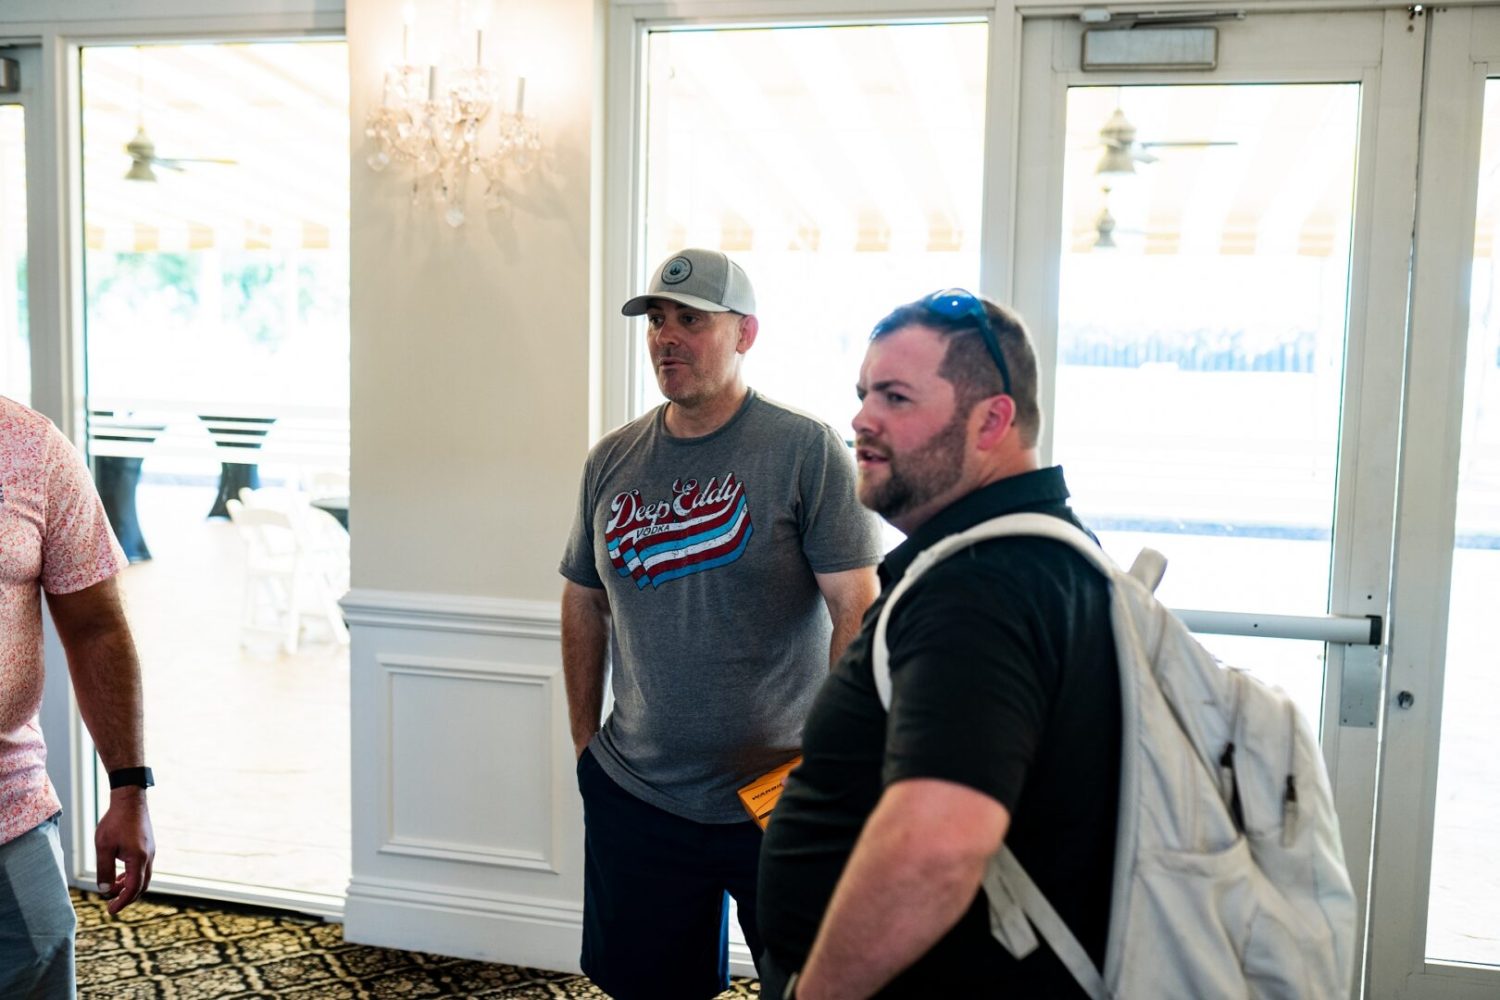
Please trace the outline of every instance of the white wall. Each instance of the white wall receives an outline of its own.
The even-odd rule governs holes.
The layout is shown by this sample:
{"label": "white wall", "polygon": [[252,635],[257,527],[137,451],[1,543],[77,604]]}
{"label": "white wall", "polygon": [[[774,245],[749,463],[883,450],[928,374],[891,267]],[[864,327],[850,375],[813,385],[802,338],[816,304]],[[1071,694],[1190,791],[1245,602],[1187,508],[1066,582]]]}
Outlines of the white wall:
{"label": "white wall", "polygon": [[593,133],[596,127],[596,35],[603,22],[593,0],[550,0],[546,4],[494,2],[486,61],[506,76],[525,59],[527,110],[540,117],[551,166],[523,179],[517,208],[508,219],[474,207],[464,228],[450,229],[431,205],[413,205],[396,167],[378,175],[367,168],[363,122],[380,92],[382,71],[401,54],[400,0],[351,0],[347,12],[354,146],[351,173],[351,272],[354,576],[356,588],[555,600],[561,585],[555,569],[576,499],[577,476],[588,440],[590,335],[596,309],[591,276],[597,272],[592,226]]}
{"label": "white wall", "polygon": [[540,118],[548,163],[519,182],[514,212],[485,214],[472,191],[468,224],[454,231],[431,204],[414,204],[397,169],[378,174],[367,169],[363,122],[380,93],[383,68],[401,54],[400,0],[350,0],[347,11],[353,121],[351,239],[353,592],[346,603],[352,627],[353,875],[344,919],[347,939],[560,969],[577,968],[582,893],[582,830],[567,729],[557,624],[558,561],[576,501],[577,478],[588,443],[599,265],[596,183],[604,14],[596,0],[493,4],[484,60],[506,79],[525,69],[527,110]]}

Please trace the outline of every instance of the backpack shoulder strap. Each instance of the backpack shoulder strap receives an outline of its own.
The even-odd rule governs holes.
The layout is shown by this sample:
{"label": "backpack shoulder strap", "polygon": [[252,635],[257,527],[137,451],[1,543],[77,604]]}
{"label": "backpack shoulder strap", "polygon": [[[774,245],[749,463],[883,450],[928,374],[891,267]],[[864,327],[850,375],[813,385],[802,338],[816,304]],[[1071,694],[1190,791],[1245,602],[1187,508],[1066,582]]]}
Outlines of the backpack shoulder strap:
{"label": "backpack shoulder strap", "polygon": [[888,596],[879,615],[873,640],[873,677],[882,705],[889,709],[891,689],[886,631],[892,609],[911,586],[928,570],[952,554],[989,539],[1013,536],[1028,536],[1048,538],[1068,545],[1078,552],[1109,580],[1120,571],[1086,532],[1060,518],[1040,513],[1017,513],[994,518],[943,539],[919,553]]}
{"label": "backpack shoulder strap", "polygon": [[1025,915],[1091,1000],[1107,1000],[1109,994],[1102,976],[1085,949],[1023,867],[1006,844],[989,861],[982,884],[991,901],[993,925],[996,899],[1007,899]]}

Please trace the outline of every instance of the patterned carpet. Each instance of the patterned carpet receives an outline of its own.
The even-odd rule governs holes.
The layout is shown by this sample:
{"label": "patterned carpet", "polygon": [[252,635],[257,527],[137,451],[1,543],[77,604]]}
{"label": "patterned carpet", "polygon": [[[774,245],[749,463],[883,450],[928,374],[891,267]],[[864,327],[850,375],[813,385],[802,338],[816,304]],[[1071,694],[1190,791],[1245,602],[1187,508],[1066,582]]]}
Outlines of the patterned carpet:
{"label": "patterned carpet", "polygon": [[[214,998],[291,998],[295,1000],[415,1000],[438,997],[499,998],[603,998],[607,996],[584,977],[344,943],[340,925],[263,909],[154,896],[110,919],[96,894],[73,893],[78,918],[77,957],[79,997],[103,1000],[207,1000]],[[758,983],[738,980],[724,998],[759,997]]]}

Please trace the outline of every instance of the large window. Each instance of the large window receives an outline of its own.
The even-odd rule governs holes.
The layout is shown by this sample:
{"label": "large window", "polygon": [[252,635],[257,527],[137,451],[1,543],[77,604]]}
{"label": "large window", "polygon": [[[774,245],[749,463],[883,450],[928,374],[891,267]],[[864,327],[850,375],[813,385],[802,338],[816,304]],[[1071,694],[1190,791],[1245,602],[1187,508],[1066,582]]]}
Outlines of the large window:
{"label": "large window", "polygon": [[[745,268],[756,288],[761,332],[744,365],[748,382],[769,396],[817,415],[845,434],[856,407],[853,390],[869,330],[893,306],[948,285],[978,288],[987,25],[973,21],[923,24],[653,31],[647,48],[645,224],[645,258],[648,269],[681,246],[721,248]],[[660,401],[649,366],[644,364],[638,412]]]}

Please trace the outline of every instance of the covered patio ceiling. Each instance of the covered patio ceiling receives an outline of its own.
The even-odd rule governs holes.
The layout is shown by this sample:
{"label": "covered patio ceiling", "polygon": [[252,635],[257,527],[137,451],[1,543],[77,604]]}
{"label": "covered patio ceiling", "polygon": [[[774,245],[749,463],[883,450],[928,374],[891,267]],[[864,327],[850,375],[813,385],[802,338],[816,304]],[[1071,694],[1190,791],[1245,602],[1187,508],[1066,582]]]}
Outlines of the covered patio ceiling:
{"label": "covered patio ceiling", "polygon": [[[87,47],[82,54],[82,131],[85,240],[89,249],[121,251],[178,251],[223,248],[259,249],[322,248],[348,240],[349,115],[347,54],[344,42],[297,42]],[[161,158],[233,160],[233,164],[187,161],[179,171],[158,163],[152,167],[157,181],[125,179],[133,160],[125,148],[143,127]]]}

